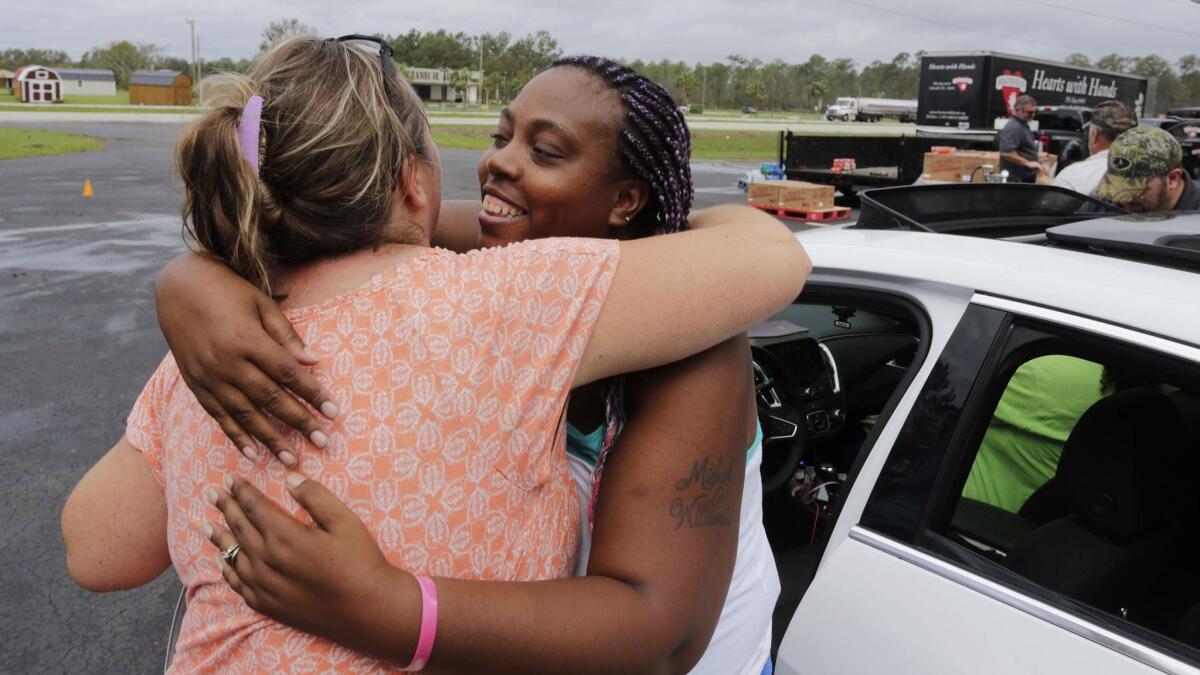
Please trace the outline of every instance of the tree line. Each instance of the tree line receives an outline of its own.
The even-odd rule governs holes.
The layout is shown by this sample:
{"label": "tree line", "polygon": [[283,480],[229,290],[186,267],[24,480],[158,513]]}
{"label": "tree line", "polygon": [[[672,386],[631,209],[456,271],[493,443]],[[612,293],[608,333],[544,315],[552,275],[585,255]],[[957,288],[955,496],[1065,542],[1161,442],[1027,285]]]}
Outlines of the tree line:
{"label": "tree line", "polygon": [[0,68],[11,70],[24,65],[36,64],[53,68],[92,68],[112,70],[118,88],[127,88],[129,79],[134,71],[146,69],[170,69],[188,73],[192,72],[190,63],[185,59],[163,55],[161,47],[147,43],[133,43],[123,40],[114,42],[102,47],[97,47],[84,53],[80,59],[73,61],[65,51],[44,49],[0,49]]}
{"label": "tree line", "polygon": [[[913,99],[917,94],[921,51],[900,53],[890,60],[875,60],[862,65],[849,58],[830,58],[815,53],[802,63],[789,63],[781,59],[766,61],[734,54],[719,62],[689,64],[682,61],[622,61],[667,87],[678,102],[694,107],[740,108],[749,105],[763,110],[808,111],[821,109],[838,96],[864,96]],[[543,30],[518,38],[507,32],[474,35],[443,30],[413,31],[379,35],[392,46],[394,59],[402,66],[442,68],[452,72],[452,82],[465,83],[469,72],[483,69],[484,98],[507,102],[530,79],[564,53],[554,36]],[[11,68],[30,63],[54,66],[110,68],[115,72],[118,86],[126,87],[130,73],[141,68],[166,68],[192,73],[187,60],[164,55],[161,47],[148,43],[134,43],[122,40],[89,50],[76,62],[60,50],[0,50],[0,68]],[[1158,78],[1157,105],[1158,109],[1200,104],[1200,54],[1187,55],[1172,63],[1159,56],[1125,56],[1113,53],[1094,59],[1076,52],[1063,59],[1066,63]],[[319,33],[316,29],[292,18],[271,22],[263,31],[260,52],[291,35]],[[223,71],[246,72],[252,60],[225,57],[202,62],[202,76]]]}

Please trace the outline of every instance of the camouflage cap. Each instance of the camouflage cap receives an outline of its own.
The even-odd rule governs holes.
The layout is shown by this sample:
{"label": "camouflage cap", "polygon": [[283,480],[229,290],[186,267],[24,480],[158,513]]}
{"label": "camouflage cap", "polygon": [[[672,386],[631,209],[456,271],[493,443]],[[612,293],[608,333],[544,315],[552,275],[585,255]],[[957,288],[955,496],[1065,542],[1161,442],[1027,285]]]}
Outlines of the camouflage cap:
{"label": "camouflage cap", "polygon": [[1119,101],[1107,101],[1096,106],[1087,126],[1096,128],[1105,136],[1110,139],[1114,139],[1126,131],[1137,126],[1137,121],[1126,105]]}
{"label": "camouflage cap", "polygon": [[1136,127],[1120,135],[1110,146],[1107,171],[1096,192],[1097,196],[1118,203],[1133,201],[1143,192],[1151,178],[1168,174],[1172,169],[1180,167],[1182,160],[1182,147],[1168,132],[1158,128]]}

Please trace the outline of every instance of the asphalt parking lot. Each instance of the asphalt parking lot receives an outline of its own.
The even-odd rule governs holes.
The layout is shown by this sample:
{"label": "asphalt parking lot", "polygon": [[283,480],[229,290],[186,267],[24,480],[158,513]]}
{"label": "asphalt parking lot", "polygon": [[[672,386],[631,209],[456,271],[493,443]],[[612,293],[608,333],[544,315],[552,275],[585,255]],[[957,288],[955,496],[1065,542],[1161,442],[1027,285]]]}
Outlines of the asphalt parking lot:
{"label": "asphalt parking lot", "polygon": [[[125,415],[166,349],[156,324],[151,289],[157,270],[182,249],[178,184],[172,173],[172,149],[179,125],[71,122],[14,124],[85,133],[105,140],[106,149],[93,153],[0,162],[0,424],[0,626],[0,673],[63,672],[152,672],[161,667],[164,646],[179,586],[173,571],[137,591],[96,596],[78,589],[67,576],[57,517],[72,485],[123,433]],[[743,195],[732,185],[747,165],[696,163],[697,206],[740,201]],[[475,151],[443,150],[444,196],[451,199],[478,197]],[[81,197],[85,179],[93,182],[95,198]]]}

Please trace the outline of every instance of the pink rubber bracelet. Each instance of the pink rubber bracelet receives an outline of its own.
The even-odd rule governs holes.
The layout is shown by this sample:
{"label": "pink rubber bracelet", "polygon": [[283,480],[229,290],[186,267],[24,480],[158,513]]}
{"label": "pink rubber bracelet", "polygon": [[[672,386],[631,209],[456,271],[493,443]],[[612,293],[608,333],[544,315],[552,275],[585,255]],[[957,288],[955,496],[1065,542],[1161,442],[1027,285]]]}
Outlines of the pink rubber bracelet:
{"label": "pink rubber bracelet", "polygon": [[416,649],[412,662],[403,670],[413,672],[421,671],[430,658],[436,635],[438,616],[438,603],[436,586],[430,577],[417,575],[416,579],[420,588],[422,597],[420,630]]}

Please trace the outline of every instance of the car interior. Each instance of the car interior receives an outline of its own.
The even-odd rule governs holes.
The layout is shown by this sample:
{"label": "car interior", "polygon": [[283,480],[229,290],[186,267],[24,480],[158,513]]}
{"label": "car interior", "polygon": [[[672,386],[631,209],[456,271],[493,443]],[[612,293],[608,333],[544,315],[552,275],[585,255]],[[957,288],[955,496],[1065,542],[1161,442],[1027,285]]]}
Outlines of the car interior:
{"label": "car interior", "polygon": [[[1200,576],[1193,570],[1200,546],[1200,367],[1092,337],[1051,335],[1009,355],[977,405],[966,441],[955,440],[958,454],[932,501],[920,547],[959,566],[1200,664]],[[921,310],[894,297],[833,289],[806,289],[803,297],[752,336],[760,421],[764,430],[764,519],[783,587],[774,616],[773,655],[816,571],[840,503],[869,449],[876,421],[885,419],[925,357],[929,322]],[[1125,216],[1132,234],[1112,225],[1093,227],[1092,218],[1123,215],[1117,207],[1052,186],[967,184],[883,189],[864,194],[862,214],[854,228],[950,233],[1062,248],[1195,271],[1200,269],[1194,226],[1157,216],[1155,226],[1169,233],[1149,244],[1137,238],[1138,217]],[[1039,469],[1014,504],[971,493],[968,480],[986,475],[990,465],[1022,465],[1003,442],[984,452],[989,432],[1005,426],[1001,406],[1020,367],[1043,357],[1060,357],[1090,363],[1100,379],[1086,405],[1078,406],[1047,442]],[[1059,404],[1052,397],[1032,407],[1043,412]],[[1054,391],[1042,381],[1034,390]]]}
{"label": "car interior", "polygon": [[[936,551],[976,570],[1014,582],[1043,598],[1048,593],[1081,614],[1109,622],[1195,661],[1200,661],[1200,577],[1193,570],[1200,543],[1200,369],[1165,357],[1084,348],[1066,341],[1043,341],[1035,351],[1019,351],[998,371],[959,462],[960,475],[937,526],[931,526],[954,550]],[[924,360],[928,321],[917,307],[882,293],[814,288],[751,334],[759,416],[764,432],[764,522],[780,576],[781,590],[774,618],[773,651],[777,648],[817,568],[844,495],[871,444],[873,430]],[[982,448],[989,430],[1007,424],[998,410],[1021,366],[1048,356],[1073,359],[1094,367],[1089,398],[1061,416],[1062,426],[1035,481],[1017,503],[1002,507],[964,489],[971,472],[987,471]],[[1046,399],[1026,404],[1040,420],[1071,381],[1038,388]],[[1008,445],[997,445],[1003,463]]]}
{"label": "car interior", "polygon": [[[1096,392],[1094,403],[1073,410],[1062,395],[1041,393],[1019,399],[1029,418],[1013,418],[1005,406],[1019,385],[1018,370],[1043,355],[1026,353],[1020,363],[1009,363],[988,399],[991,404],[977,422],[962,464],[969,469],[938,533],[994,566],[1013,574],[1109,625],[1138,634],[1196,661],[1200,646],[1200,579],[1193,567],[1200,546],[1200,376],[1195,367],[1161,358],[1138,359],[1137,355],[1075,352],[1066,358],[1087,359],[1101,375],[1098,391],[1094,380],[1059,382],[1060,387],[1083,387]],[[1042,442],[1056,454],[1029,494],[1017,503],[1004,504],[993,494],[971,494],[971,479],[1003,462],[1034,475],[1022,444]],[[1014,433],[1012,429],[1037,428],[1028,421],[1056,416],[1068,422],[1062,437]],[[1071,377],[1049,368],[1042,375]],[[988,442],[993,437],[1005,439],[1003,443]]]}
{"label": "car interior", "polygon": [[836,517],[839,498],[851,481],[876,424],[904,380],[924,356],[928,322],[913,304],[881,294],[807,288],[802,301],[785,309],[750,333],[758,408],[764,439],[763,458],[764,524],[779,570],[782,589],[775,614],[773,646],[776,650],[789,621],[811,581]]}

